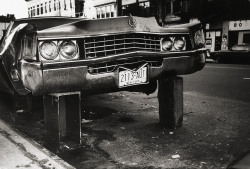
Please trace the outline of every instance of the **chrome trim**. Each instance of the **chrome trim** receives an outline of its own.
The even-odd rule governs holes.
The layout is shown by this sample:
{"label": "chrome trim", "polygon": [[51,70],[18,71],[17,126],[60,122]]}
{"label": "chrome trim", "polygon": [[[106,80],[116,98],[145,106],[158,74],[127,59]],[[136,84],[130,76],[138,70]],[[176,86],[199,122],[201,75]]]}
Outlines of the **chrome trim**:
{"label": "chrome trim", "polygon": [[167,33],[161,32],[137,32],[131,31],[133,32],[120,32],[108,34],[102,34],[88,35],[84,35],[80,36],[82,35],[68,36],[64,35],[63,37],[59,36],[61,37],[52,37],[54,36],[48,37],[39,37],[39,34],[38,36],[38,40],[51,40],[58,39],[56,40],[72,39],[80,39],[85,38],[98,37],[96,36],[100,37],[105,36],[120,35],[133,33],[138,34],[144,34],[161,35],[163,36],[168,35],[187,35],[191,33],[185,32],[169,33],[165,32]]}

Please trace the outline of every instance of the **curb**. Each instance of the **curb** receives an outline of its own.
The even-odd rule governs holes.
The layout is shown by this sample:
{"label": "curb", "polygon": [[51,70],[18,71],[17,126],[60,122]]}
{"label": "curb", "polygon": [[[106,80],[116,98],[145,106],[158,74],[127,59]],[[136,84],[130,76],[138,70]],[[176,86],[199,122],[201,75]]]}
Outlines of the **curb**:
{"label": "curb", "polygon": [[[0,148],[5,148],[5,151],[1,151],[0,155],[7,158],[1,158],[0,162],[1,166],[0,168],[2,169],[6,168],[7,169],[12,168],[27,167],[23,164],[29,162],[28,166],[37,168],[56,169],[75,169],[75,168],[63,160],[59,157],[29,138],[20,132],[11,128],[10,126],[0,119],[0,139],[5,141],[0,144]],[[12,164],[8,161],[11,161],[9,157],[14,158],[16,157],[18,159],[12,159]],[[6,150],[8,146],[9,147],[13,148],[10,150]],[[25,159],[26,160],[21,160],[21,158]]]}

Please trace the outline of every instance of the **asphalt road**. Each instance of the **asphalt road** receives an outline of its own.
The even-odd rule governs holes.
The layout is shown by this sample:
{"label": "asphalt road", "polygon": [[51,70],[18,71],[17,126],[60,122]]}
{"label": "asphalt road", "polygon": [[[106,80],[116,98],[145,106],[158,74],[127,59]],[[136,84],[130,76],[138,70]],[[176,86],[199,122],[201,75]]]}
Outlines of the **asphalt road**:
{"label": "asphalt road", "polygon": [[[148,96],[144,94],[138,93],[121,92],[88,97],[85,101],[85,106],[82,111],[83,114],[88,114],[87,118],[83,119],[82,128],[82,138],[83,144],[81,148],[75,151],[64,149],[66,151],[54,152],[69,163],[79,169],[106,168],[137,169],[154,169],[158,168],[167,169],[173,168],[178,169],[195,169],[199,168],[208,169],[222,169],[246,152],[250,151],[250,127],[249,123],[250,119],[250,65],[229,65],[208,63],[203,70],[193,74],[183,76],[184,80],[184,116],[183,125],[180,129],[174,130],[170,130],[159,127],[157,92]],[[19,113],[15,117],[16,121],[12,122],[13,117],[8,114],[0,114],[0,117],[35,140],[42,145],[46,146],[43,136],[44,134],[44,122],[41,108],[30,114]],[[4,103],[7,98],[1,99],[1,112],[9,110]]]}
{"label": "asphalt road", "polygon": [[193,168],[206,168],[213,169],[225,168],[233,161],[250,150],[250,129],[249,125],[250,115],[250,65],[243,65],[207,64],[203,70],[194,74],[183,76],[184,80],[184,116],[183,127],[174,131],[160,128],[158,125],[158,109],[157,92],[148,96],[143,94],[123,92],[105,95],[90,97],[87,101],[87,107],[86,112],[90,112],[89,120],[94,120],[83,124],[83,138],[86,149],[75,154],[78,158],[67,153],[63,153],[60,155],[70,163],[78,168],[165,168],[176,168],[180,169]]}
{"label": "asphalt road", "polygon": [[211,63],[211,64],[207,63],[204,69],[197,73],[186,76],[183,76],[185,81],[184,84],[185,89],[183,90],[186,92],[195,92],[204,95],[224,99],[233,100],[241,102],[250,102],[250,65],[245,65],[223,64],[215,64]]}

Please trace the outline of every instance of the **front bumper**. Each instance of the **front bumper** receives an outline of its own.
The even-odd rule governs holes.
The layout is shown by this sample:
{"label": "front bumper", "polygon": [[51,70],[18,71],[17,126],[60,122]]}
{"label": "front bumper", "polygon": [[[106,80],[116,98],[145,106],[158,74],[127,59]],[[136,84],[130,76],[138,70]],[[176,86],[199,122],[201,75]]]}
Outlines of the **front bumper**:
{"label": "front bumper", "polygon": [[[111,91],[115,89],[120,89],[117,85],[118,71],[100,74],[95,74],[95,75],[88,73],[88,66],[108,60],[134,56],[144,56],[161,57],[163,60],[161,67],[149,67],[149,81],[154,81],[158,79],[165,74],[172,73],[179,75],[183,75],[193,73],[200,70],[204,67],[205,63],[206,49],[203,50],[198,50],[185,52],[173,53],[156,53],[136,52],[128,54],[113,56],[115,57],[100,58],[93,60],[82,60],[66,62],[52,63],[28,62],[24,60],[21,60],[21,73],[23,83],[26,88],[31,91],[33,95],[42,95],[47,94],[64,92],[81,91],[88,93],[96,91],[103,90]],[[127,90],[124,87],[123,90]]]}

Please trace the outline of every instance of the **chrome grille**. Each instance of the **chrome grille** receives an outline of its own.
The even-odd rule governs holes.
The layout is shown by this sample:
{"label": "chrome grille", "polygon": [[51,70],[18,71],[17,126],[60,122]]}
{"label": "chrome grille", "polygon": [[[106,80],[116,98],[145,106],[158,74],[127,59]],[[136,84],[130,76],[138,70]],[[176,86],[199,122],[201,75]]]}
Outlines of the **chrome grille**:
{"label": "chrome grille", "polygon": [[136,51],[140,50],[141,51],[159,51],[161,50],[160,43],[161,38],[157,35],[149,34],[125,34],[121,35],[117,35],[103,36],[87,38],[85,40],[85,56],[86,58],[90,58],[103,57],[111,55],[123,53]]}

